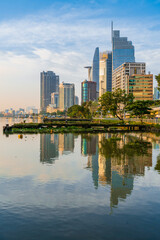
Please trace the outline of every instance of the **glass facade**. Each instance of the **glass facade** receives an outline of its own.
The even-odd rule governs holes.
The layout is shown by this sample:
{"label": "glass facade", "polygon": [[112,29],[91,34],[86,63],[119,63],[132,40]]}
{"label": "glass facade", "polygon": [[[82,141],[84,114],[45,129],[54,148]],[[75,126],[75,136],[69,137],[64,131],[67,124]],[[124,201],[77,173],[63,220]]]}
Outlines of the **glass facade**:
{"label": "glass facade", "polygon": [[54,92],[58,92],[59,90],[59,76],[57,76],[54,72],[50,71],[46,72],[41,72],[40,81],[40,101],[41,111],[46,111],[47,106],[50,104],[51,104],[51,94]]}
{"label": "glass facade", "polygon": [[82,102],[87,102],[88,100],[88,82],[86,81],[82,83]]}
{"label": "glass facade", "polygon": [[87,102],[91,100],[91,101],[95,101],[96,99],[96,82],[90,81],[85,80],[85,82],[84,80],[81,84],[81,97],[82,97],[81,99],[82,103]]}
{"label": "glass facade", "polygon": [[114,70],[121,65],[126,62],[135,62],[134,50],[134,46],[133,46],[131,41],[128,41],[127,37],[120,37],[120,31],[114,30],[112,32],[112,43],[113,61],[113,70]]}
{"label": "glass facade", "polygon": [[92,81],[96,82],[96,89],[98,93],[99,91],[99,50],[98,46],[95,50],[93,61],[92,72]]}
{"label": "glass facade", "polygon": [[107,68],[107,89],[106,90],[110,92],[112,91],[112,52],[110,53],[108,53],[108,58],[106,62]]}

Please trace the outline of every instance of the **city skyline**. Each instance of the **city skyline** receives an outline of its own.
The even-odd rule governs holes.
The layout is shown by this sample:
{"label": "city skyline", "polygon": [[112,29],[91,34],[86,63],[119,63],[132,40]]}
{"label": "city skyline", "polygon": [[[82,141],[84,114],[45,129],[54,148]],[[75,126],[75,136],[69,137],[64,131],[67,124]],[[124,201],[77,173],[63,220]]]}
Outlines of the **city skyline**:
{"label": "city skyline", "polygon": [[[12,107],[14,108],[25,107],[33,105],[37,108],[40,108],[39,98],[40,94],[39,77],[39,73],[43,71],[53,71],[60,76],[60,81],[75,83],[76,95],[80,96],[80,82],[87,78],[87,73],[83,67],[87,65],[91,65],[94,51],[97,46],[103,51],[111,49],[111,41],[110,24],[113,19],[114,23],[114,30],[120,29],[122,38],[127,36],[132,42],[135,47],[135,56],[137,62],[146,62],[147,72],[151,71],[154,75],[159,73],[160,48],[159,39],[160,35],[159,18],[160,1],[136,1],[136,3],[129,3],[125,6],[125,1],[94,1],[88,1],[84,3],[80,1],[62,1],[59,3],[51,0],[45,1],[23,1],[14,1],[14,4],[9,1],[0,4],[2,14],[0,18],[0,71],[1,77],[0,94],[1,110]],[[135,12],[136,17],[130,17],[131,10]]]}

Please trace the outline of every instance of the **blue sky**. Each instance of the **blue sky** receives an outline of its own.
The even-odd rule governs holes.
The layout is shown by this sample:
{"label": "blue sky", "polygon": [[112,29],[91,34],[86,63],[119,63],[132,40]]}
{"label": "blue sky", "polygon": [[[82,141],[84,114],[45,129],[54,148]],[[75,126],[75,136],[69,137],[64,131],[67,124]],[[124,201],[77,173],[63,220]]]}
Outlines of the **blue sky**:
{"label": "blue sky", "polygon": [[114,20],[114,29],[120,29],[122,36],[127,36],[133,43],[135,47],[135,51],[136,61],[143,61],[147,63],[147,70],[157,75],[160,71],[159,63],[160,59],[160,0],[155,0],[151,1],[147,0],[131,1],[121,0],[111,0],[69,1],[65,0],[61,1],[47,0],[6,0],[0,2],[0,8],[1,12],[0,17],[0,93],[1,110],[7,107],[17,108],[32,105],[39,107],[39,77],[41,71],[54,70],[60,77],[60,81],[71,82],[75,83],[76,87],[76,94],[80,97],[80,82],[87,78],[87,73],[83,66],[91,64],[95,48],[99,46],[101,51],[107,50],[111,50],[111,43],[110,28],[111,20]]}
{"label": "blue sky", "polygon": [[150,16],[159,15],[160,0],[136,0],[132,1],[124,0],[91,0],[87,1],[81,0],[71,0],[73,1],[65,0],[56,1],[52,0],[4,0],[6,1],[1,1],[0,4],[1,14],[0,19],[5,19],[9,18],[22,17],[27,14],[32,14],[36,13],[41,10],[47,9],[51,7],[56,5],[59,8],[64,6],[65,5],[69,5],[74,8],[85,7],[83,8],[89,7],[93,9],[102,8],[107,10],[108,8],[110,11],[109,16],[113,16],[112,10],[116,15],[118,17],[122,16],[131,17],[135,17],[140,16],[138,17],[146,16]]}

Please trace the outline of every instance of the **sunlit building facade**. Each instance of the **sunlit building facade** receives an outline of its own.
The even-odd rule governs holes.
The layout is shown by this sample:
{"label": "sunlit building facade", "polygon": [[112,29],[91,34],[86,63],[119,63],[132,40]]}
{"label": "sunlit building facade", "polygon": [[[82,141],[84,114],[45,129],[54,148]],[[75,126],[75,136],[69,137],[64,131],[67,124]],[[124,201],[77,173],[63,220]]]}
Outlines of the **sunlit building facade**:
{"label": "sunlit building facade", "polygon": [[112,74],[112,91],[113,91],[119,88],[128,92],[128,76],[130,76],[134,74],[141,74],[145,75],[146,73],[146,64],[142,62],[143,63],[134,63],[126,62],[124,63],[113,71]]}
{"label": "sunlit building facade", "polygon": [[63,111],[68,109],[70,107],[74,105],[75,99],[75,86],[74,84],[66,83],[61,83],[59,86],[59,110]]}
{"label": "sunlit building facade", "polygon": [[153,100],[153,76],[152,74],[142,75],[134,74],[130,76],[128,76],[128,93],[133,93],[134,98],[136,98],[133,100]]}
{"label": "sunlit building facade", "polygon": [[104,53],[100,53],[100,57],[99,72],[99,97],[103,95],[105,92],[110,91],[111,93],[112,89],[112,52],[102,52]]}

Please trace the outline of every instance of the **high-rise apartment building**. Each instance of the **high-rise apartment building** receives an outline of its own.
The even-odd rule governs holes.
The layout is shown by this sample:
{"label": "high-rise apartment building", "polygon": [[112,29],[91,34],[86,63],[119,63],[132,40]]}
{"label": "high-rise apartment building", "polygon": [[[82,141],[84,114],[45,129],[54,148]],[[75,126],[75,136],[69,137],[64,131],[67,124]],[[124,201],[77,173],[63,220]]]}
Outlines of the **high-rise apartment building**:
{"label": "high-rise apartment building", "polygon": [[99,92],[99,50],[98,46],[95,50],[94,56],[93,58],[92,73],[92,81],[96,82],[96,91]]}
{"label": "high-rise apartment building", "polygon": [[127,37],[120,37],[120,31],[118,30],[113,30],[113,22],[112,24],[112,54],[113,54],[112,58],[112,62],[113,66],[112,65],[113,70],[114,70],[125,62],[135,62],[134,47],[131,41],[128,41]]}
{"label": "high-rise apartment building", "polygon": [[70,107],[74,105],[75,97],[75,88],[74,84],[66,83],[61,83],[59,86],[59,108],[61,111],[66,110]]}
{"label": "high-rise apartment building", "polygon": [[97,97],[96,90],[96,82],[90,81],[85,80],[85,82],[84,80],[81,84],[81,99],[82,103],[90,101],[96,101]]}
{"label": "high-rise apartment building", "polygon": [[50,71],[44,72],[45,71],[41,72],[40,81],[40,105],[41,111],[46,111],[47,106],[50,104],[51,104],[51,93],[60,91],[59,90],[59,76],[57,76],[54,72]]}
{"label": "high-rise apartment building", "polygon": [[100,53],[100,57],[99,72],[99,97],[103,95],[105,92],[110,91],[111,93],[112,89],[112,52],[102,52],[104,53]]}
{"label": "high-rise apartment building", "polygon": [[146,71],[146,64],[144,63],[133,63],[128,62],[124,63],[113,71],[112,74],[112,91],[113,91],[119,88],[128,92],[128,80],[127,76],[130,76],[134,74],[140,74],[145,75]]}

